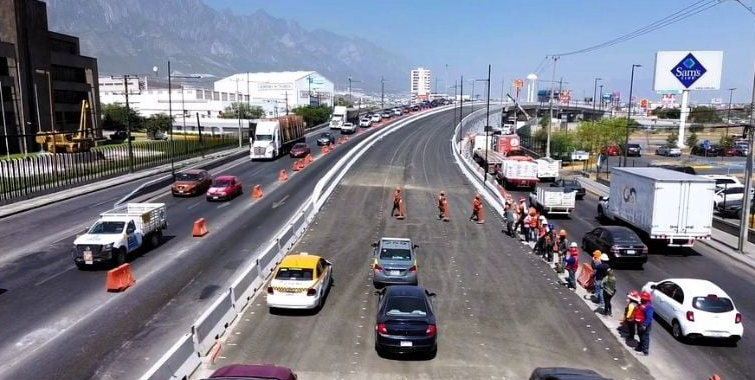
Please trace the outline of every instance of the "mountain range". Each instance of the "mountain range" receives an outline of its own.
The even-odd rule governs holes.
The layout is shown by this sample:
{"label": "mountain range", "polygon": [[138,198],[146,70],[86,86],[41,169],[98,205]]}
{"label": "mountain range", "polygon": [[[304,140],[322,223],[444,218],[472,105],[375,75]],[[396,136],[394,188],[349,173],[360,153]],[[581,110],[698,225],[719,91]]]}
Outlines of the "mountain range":
{"label": "mountain range", "polygon": [[82,54],[97,58],[100,75],[128,74],[151,74],[154,66],[160,67],[159,71],[164,77],[168,58],[174,72],[211,74],[220,77],[242,72],[314,70],[336,83],[337,89],[344,90],[348,85],[348,76],[360,81],[359,87],[367,91],[380,91],[381,76],[388,80],[386,90],[408,86],[409,66],[404,58],[363,39],[338,35],[325,30],[307,30],[295,21],[276,18],[261,10],[249,15],[235,15],[230,10],[220,11],[213,9],[200,0],[46,0],[50,30],[80,37]]}

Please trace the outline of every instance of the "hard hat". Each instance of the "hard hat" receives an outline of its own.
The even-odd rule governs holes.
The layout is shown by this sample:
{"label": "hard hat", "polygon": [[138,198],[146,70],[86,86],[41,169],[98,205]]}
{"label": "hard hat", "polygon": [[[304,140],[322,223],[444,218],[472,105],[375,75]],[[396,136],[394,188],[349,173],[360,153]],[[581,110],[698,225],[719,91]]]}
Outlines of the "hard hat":
{"label": "hard hat", "polygon": [[567,234],[565,230],[563,229],[562,228],[559,232],[559,235],[562,236],[566,236]]}
{"label": "hard hat", "polygon": [[480,199],[480,194],[476,194],[475,197],[475,199]]}
{"label": "hard hat", "polygon": [[646,291],[642,291],[640,294],[640,300],[643,301],[650,301],[651,299],[651,294]]}
{"label": "hard hat", "polygon": [[446,192],[442,191],[441,190],[440,195],[445,195],[445,193]]}
{"label": "hard hat", "polygon": [[599,250],[595,250],[593,253],[593,259],[599,259],[601,256],[602,252]]}
{"label": "hard hat", "polygon": [[526,199],[524,197],[520,197],[519,200],[520,202],[524,202]]}
{"label": "hard hat", "polygon": [[545,220],[546,219],[544,215],[540,215],[539,218],[541,220]]}
{"label": "hard hat", "polygon": [[577,248],[578,246],[579,245],[575,242],[571,242],[570,247],[573,248]]}
{"label": "hard hat", "polygon": [[548,225],[547,221],[543,220],[541,224],[544,226],[547,226]]}
{"label": "hard hat", "polygon": [[627,295],[630,300],[633,300],[637,302],[640,302],[640,295],[638,291],[637,290],[633,290]]}
{"label": "hard hat", "polygon": [[603,253],[600,256],[600,260],[603,261],[609,261],[609,258],[607,254]]}

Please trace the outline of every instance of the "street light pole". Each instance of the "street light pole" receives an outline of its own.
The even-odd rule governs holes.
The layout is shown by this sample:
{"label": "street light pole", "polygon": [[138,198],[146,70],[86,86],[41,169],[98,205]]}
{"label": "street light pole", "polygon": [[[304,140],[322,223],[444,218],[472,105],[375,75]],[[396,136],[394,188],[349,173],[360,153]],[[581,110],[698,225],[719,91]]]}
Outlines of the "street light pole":
{"label": "street light pole", "polygon": [[242,146],[241,118],[242,116],[241,113],[241,107],[243,103],[240,101],[239,96],[239,89],[238,91],[239,82],[242,78],[236,78],[236,95],[237,107],[238,129],[238,138],[239,148],[243,147]]}
{"label": "street light pole", "polygon": [[486,124],[485,128],[486,140],[486,166],[484,176],[484,184],[487,180],[488,168],[488,160],[487,155],[490,148],[489,140],[490,132],[489,120],[490,112],[490,88],[491,70],[491,66],[489,63],[488,72],[487,84],[486,103]]}
{"label": "street light pole", "polygon": [[125,91],[126,115],[127,138],[127,142],[129,158],[129,173],[133,173],[133,149],[131,139],[130,111],[129,100],[128,80],[131,78],[128,74],[123,76]]}
{"label": "street light pole", "polygon": [[634,72],[636,67],[642,67],[642,65],[637,64],[633,64],[631,69],[630,86],[628,105],[627,118],[624,149],[623,150],[623,165],[621,166],[627,167],[627,158],[629,135],[630,126],[632,111],[632,104],[633,84]]}
{"label": "street light pole", "polygon": [[553,100],[555,89],[555,81],[556,65],[559,58],[557,55],[553,57],[553,67],[551,83],[551,88],[549,96],[549,121],[547,127],[546,152],[546,157],[549,158],[551,157],[551,153],[550,149],[551,145],[551,126],[553,122]]}
{"label": "street light pole", "polygon": [[381,75],[381,109],[384,109],[384,85],[385,81],[383,77]]}
{"label": "street light pole", "polygon": [[[174,157],[175,151],[173,135],[173,125],[172,102],[172,89],[171,76],[172,78],[171,65],[170,60],[167,60],[168,87],[169,113],[169,135],[170,145],[171,167],[171,175],[175,181],[175,172]],[[185,125],[184,121],[184,127],[183,133],[186,134]],[[182,105],[182,110],[185,114],[185,112]],[[182,90],[182,97],[183,95],[183,88]]]}
{"label": "street light pole", "polygon": [[731,122],[731,116],[730,118],[732,103],[733,91],[737,89],[735,88],[729,88],[730,96],[728,105],[727,118],[727,125],[725,129],[725,136],[728,137],[729,125]]}
{"label": "street light pole", "polygon": [[599,95],[600,97],[600,107],[599,109],[602,114],[603,110],[603,87],[605,86],[601,84],[599,87],[600,91]]}
{"label": "street light pole", "polygon": [[602,81],[602,78],[595,78],[594,83],[594,92],[592,101],[593,115],[596,108],[596,103],[595,105],[596,100],[597,88],[597,83],[598,81]]}
{"label": "street light pole", "polygon": [[4,134],[5,143],[7,160],[8,159],[10,159],[9,146],[9,142],[8,137],[6,120],[4,104],[4,96],[3,91],[2,84],[0,84],[0,111],[2,114],[2,119]]}

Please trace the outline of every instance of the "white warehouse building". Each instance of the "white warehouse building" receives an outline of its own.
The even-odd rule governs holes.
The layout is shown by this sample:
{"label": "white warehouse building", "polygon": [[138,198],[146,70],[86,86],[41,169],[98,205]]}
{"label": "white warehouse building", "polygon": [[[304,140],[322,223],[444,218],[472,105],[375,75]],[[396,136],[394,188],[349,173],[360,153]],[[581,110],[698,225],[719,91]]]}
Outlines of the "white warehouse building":
{"label": "white warehouse building", "polygon": [[214,90],[219,92],[238,93],[244,96],[249,96],[253,105],[261,102],[276,103],[277,114],[285,114],[286,110],[290,110],[299,106],[314,105],[318,104],[332,106],[334,94],[334,83],[314,71],[293,71],[285,72],[239,73],[214,82]]}

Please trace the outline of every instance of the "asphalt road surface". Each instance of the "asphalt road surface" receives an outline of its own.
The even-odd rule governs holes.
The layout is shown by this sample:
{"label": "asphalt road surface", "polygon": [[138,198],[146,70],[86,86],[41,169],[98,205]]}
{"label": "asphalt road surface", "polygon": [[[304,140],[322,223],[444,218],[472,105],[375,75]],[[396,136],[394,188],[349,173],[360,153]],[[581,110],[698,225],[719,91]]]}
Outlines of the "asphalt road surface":
{"label": "asphalt road surface", "polygon": [[[105,269],[82,271],[76,269],[71,258],[71,247],[76,234],[92,223],[100,213],[138,185],[131,184],[83,196],[4,219],[0,240],[3,251],[0,266],[0,286],[5,290],[0,296],[0,363],[0,379],[136,379],[184,333],[219,291],[227,287],[234,272],[246,261],[251,259],[260,242],[267,241],[309,196],[318,178],[360,138],[355,136],[352,142],[319,159],[302,172],[291,175],[292,159],[286,157],[270,162],[250,162],[247,158],[212,173],[238,175],[244,186],[244,194],[228,202],[216,203],[206,202],[203,196],[192,198],[173,198],[168,191],[150,201],[167,203],[169,228],[160,247],[132,259],[131,264],[137,284],[123,293],[105,293]],[[207,219],[210,233],[202,239],[191,238],[192,223],[201,216]],[[258,200],[249,199],[254,184],[262,184],[264,197]],[[278,171],[285,168],[291,179],[283,184],[277,182]],[[320,154],[313,136],[307,140],[316,156]]]}
{"label": "asphalt road surface", "polygon": [[[559,285],[556,276],[547,265],[529,253],[522,244],[502,234],[500,220],[488,212],[486,224],[480,225],[468,220],[474,192],[462,177],[450,151],[453,115],[448,112],[415,123],[389,136],[357,161],[295,249],[321,255],[333,262],[335,283],[321,311],[317,313],[291,313],[271,314],[265,304],[264,295],[258,296],[242,315],[224,344],[214,368],[233,363],[273,363],[291,367],[304,379],[526,379],[537,366],[569,366],[596,369],[605,376],[621,379],[652,379],[642,362],[624,348],[579,296]],[[419,246],[419,284],[437,293],[434,303],[438,319],[439,348],[434,360],[380,358],[374,350],[376,299],[370,276],[371,243],[382,236],[411,237]],[[397,185],[404,187],[407,219],[400,221],[390,217],[392,190]],[[436,197],[441,188],[448,194],[451,222],[437,221]]]}

